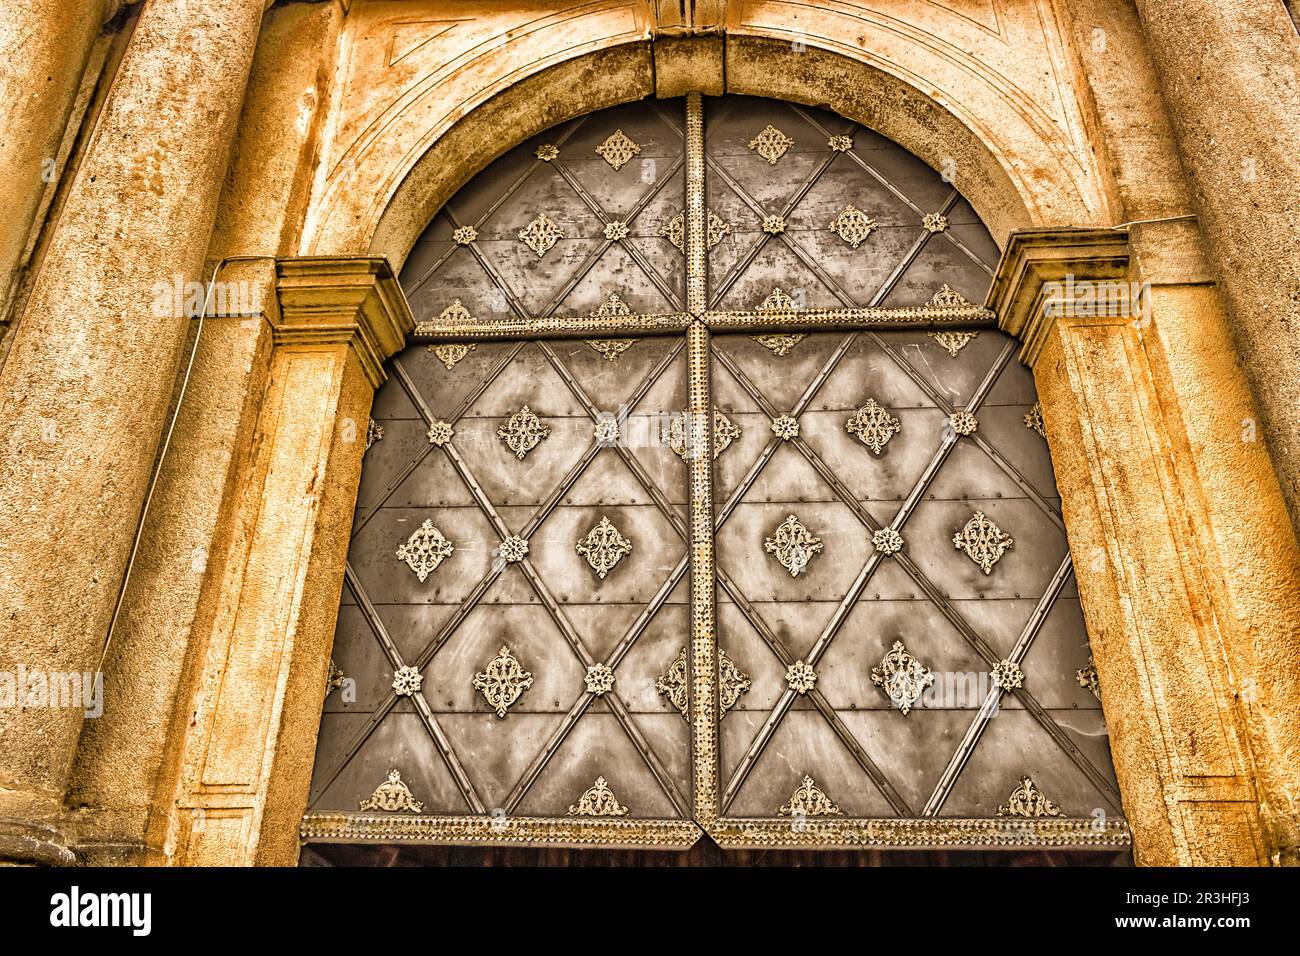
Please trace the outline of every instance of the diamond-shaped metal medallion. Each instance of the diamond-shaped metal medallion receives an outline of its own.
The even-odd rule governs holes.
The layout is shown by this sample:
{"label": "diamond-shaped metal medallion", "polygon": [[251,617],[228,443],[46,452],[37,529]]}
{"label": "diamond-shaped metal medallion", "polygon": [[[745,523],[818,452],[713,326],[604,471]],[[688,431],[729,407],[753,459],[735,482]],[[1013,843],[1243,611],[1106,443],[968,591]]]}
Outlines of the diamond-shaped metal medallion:
{"label": "diamond-shaped metal medallion", "polygon": [[794,577],[805,572],[812,557],[821,552],[823,548],[821,539],[811,534],[808,528],[794,515],[789,515],[785,520],[764,543],[764,550],[774,555],[780,564]]}
{"label": "diamond-shaped metal medallion", "polygon": [[577,553],[583,556],[599,578],[603,580],[632,549],[632,543],[621,535],[617,528],[610,522],[607,516],[602,516],[600,522],[589,531],[585,538],[578,542],[576,546]]}
{"label": "diamond-shaped metal medallion", "polygon": [[565,237],[564,231],[545,213],[539,213],[524,229],[519,231],[518,238],[528,246],[540,259],[553,247],[558,240]]}
{"label": "diamond-shaped metal medallion", "polygon": [[770,124],[749,142],[749,148],[767,160],[770,165],[775,165],[782,156],[794,145],[795,141],[782,131]]}
{"label": "diamond-shaped metal medallion", "polygon": [[594,149],[599,154],[605,159],[614,170],[618,171],[634,156],[641,152],[641,148],[619,128]]}
{"label": "diamond-shaped metal medallion", "polygon": [[454,547],[433,524],[430,519],[426,519],[396,551],[396,556],[406,562],[422,583],[430,574],[437,569],[444,559],[453,553]]}
{"label": "diamond-shaped metal medallion", "polygon": [[472,686],[480,692],[499,718],[504,718],[510,706],[518,700],[521,695],[533,685],[532,673],[523,670],[519,662],[512,654],[508,646],[502,646],[496,657],[489,661],[484,670],[474,675]]}
{"label": "diamond-shaped metal medallion", "polygon": [[907,651],[902,641],[894,641],[891,649],[877,666],[872,669],[871,675],[873,683],[882,688],[895,706],[906,716],[919,699],[924,689],[934,683],[933,673]]}
{"label": "diamond-shaped metal medallion", "polygon": [[854,435],[876,455],[880,455],[893,436],[901,430],[901,423],[873,399],[869,399],[846,423],[846,430]]}
{"label": "diamond-shaped metal medallion", "polygon": [[520,461],[544,439],[550,435],[550,428],[541,422],[528,406],[525,405],[497,429],[497,435]]}
{"label": "diamond-shaped metal medallion", "polygon": [[830,224],[830,229],[853,248],[857,249],[861,244],[877,227],[877,221],[851,204],[847,204],[844,208]]}
{"label": "diamond-shaped metal medallion", "polygon": [[990,574],[993,568],[1007,550],[1013,547],[1014,541],[981,511],[977,511],[954,536],[952,540],[955,547],[965,553],[986,575]]}

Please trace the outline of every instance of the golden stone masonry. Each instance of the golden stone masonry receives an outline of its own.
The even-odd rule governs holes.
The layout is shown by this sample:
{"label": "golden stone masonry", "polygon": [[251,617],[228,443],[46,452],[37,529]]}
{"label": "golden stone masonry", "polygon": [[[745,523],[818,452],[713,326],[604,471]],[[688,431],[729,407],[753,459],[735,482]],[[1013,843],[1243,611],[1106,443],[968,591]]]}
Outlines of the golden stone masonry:
{"label": "golden stone masonry", "polygon": [[1300,118],[1300,33],[1280,0],[0,0],[0,732],[0,863],[48,865],[266,865],[365,861],[430,845],[598,849],[618,857],[770,848],[808,854],[897,850],[904,861],[1300,865]]}

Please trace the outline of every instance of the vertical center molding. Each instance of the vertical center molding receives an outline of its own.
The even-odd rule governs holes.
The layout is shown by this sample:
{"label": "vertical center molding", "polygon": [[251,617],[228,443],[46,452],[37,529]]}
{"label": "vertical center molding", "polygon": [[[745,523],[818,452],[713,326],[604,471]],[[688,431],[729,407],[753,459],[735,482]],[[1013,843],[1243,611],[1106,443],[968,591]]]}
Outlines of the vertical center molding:
{"label": "vertical center molding", "polygon": [[713,472],[710,372],[710,333],[701,318],[707,303],[707,274],[705,216],[705,165],[702,94],[694,92],[687,94],[686,139],[686,232],[687,306],[694,319],[688,330],[688,399],[691,434],[689,461],[690,499],[691,648],[690,663],[691,684],[690,707],[693,744],[694,816],[697,823],[708,830],[718,817],[718,754],[717,749],[718,673],[715,622],[715,585],[712,490]]}

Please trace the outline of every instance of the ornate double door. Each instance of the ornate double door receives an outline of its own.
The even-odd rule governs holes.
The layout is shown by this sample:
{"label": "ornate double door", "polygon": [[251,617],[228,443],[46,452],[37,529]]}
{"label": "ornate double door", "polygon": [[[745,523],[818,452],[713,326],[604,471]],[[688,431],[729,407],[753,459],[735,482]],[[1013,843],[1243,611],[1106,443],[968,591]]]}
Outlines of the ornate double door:
{"label": "ornate double door", "polygon": [[419,326],[375,398],[303,839],[312,842],[688,847],[705,831],[722,846],[1119,847],[1128,844],[1033,380],[980,302],[989,284],[997,247],[952,184],[894,144],[833,114],[768,100],[689,97],[684,101],[644,101],[590,115],[548,132],[494,161],[443,208],[408,259],[402,278]]}

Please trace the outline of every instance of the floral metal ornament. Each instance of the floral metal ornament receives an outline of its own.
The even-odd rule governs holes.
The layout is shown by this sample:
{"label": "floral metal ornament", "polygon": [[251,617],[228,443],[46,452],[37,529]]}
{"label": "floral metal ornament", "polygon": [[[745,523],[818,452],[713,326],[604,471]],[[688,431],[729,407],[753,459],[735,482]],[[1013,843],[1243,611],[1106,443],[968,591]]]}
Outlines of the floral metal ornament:
{"label": "floral metal ornament", "polygon": [[956,331],[945,330],[941,331],[931,331],[926,334],[932,338],[953,357],[957,357],[958,353],[978,335],[978,331]]}
{"label": "floral metal ornament", "polygon": [[756,308],[755,311],[770,317],[778,316],[785,317],[792,317],[797,314],[797,307],[794,299],[777,285],[763,300]]}
{"label": "floral metal ornament", "polygon": [[[674,416],[669,425],[665,441],[674,453],[689,463],[695,455],[694,449],[699,442],[692,437],[690,416],[689,412],[681,412]],[[713,456],[715,460],[726,450],[733,441],[741,436],[742,430],[715,407],[713,415]]]}
{"label": "floral metal ornament", "polygon": [[866,403],[860,407],[856,414],[846,421],[846,430],[857,438],[877,456],[881,454],[888,443],[896,433],[901,432],[901,422],[893,416],[873,399],[868,399]]}
{"label": "floral metal ornament", "polygon": [[634,156],[641,152],[641,147],[619,128],[594,149],[616,172]]}
{"label": "floral metal ornament", "polygon": [[890,555],[898,553],[902,549],[904,542],[900,533],[892,527],[886,526],[873,533],[872,542],[875,549],[883,555]]}
{"label": "floral metal ornament", "polygon": [[614,793],[603,776],[597,776],[593,786],[584,792],[576,805],[571,805],[568,810],[568,815],[591,816],[626,816],[629,812],[628,808],[619,804]]}
{"label": "floral metal ornament", "polygon": [[953,289],[945,283],[938,292],[937,291],[927,305],[931,307],[968,307],[972,304],[959,292]]}
{"label": "floral metal ornament", "polygon": [[783,216],[779,215],[768,215],[763,218],[761,226],[762,231],[770,235],[778,235],[784,232],[786,228],[786,222]]}
{"label": "floral metal ornament", "polygon": [[765,539],[764,545],[765,551],[775,556],[778,561],[793,578],[805,572],[812,557],[824,550],[821,539],[811,534],[808,528],[792,513],[778,527],[772,536]]}
{"label": "floral metal ornament", "polygon": [[752,336],[753,340],[771,351],[778,357],[782,357],[792,350],[795,346],[805,338],[805,334],[797,333],[774,333],[756,335]]}
{"label": "floral metal ornament", "polygon": [[854,249],[858,248],[861,244],[877,227],[877,221],[849,203],[831,222],[829,228]]}
{"label": "floral metal ornament", "polygon": [[428,350],[436,356],[448,371],[452,370],[456,364],[477,348],[474,343],[449,343],[429,346]]}
{"label": "floral metal ornament", "polygon": [[407,564],[416,575],[420,582],[424,582],[431,573],[436,570],[443,560],[453,553],[454,547],[433,524],[430,519],[426,519],[396,551],[396,556]]}
{"label": "floral metal ornament", "polygon": [[1093,694],[1100,701],[1100,686],[1098,673],[1095,664],[1094,658],[1090,655],[1086,665],[1075,672],[1076,680],[1079,685]]}
{"label": "floral metal ornament", "polygon": [[923,221],[923,227],[930,233],[939,233],[944,231],[948,228],[949,222],[946,216],[939,213],[929,213],[924,216]]}
{"label": "floral metal ornament", "polygon": [[1008,691],[1022,687],[1024,675],[1022,669],[1014,662],[1010,660],[1003,660],[993,667],[991,674],[992,682],[1000,689]]}
{"label": "floral metal ornament", "polygon": [[952,540],[955,547],[965,553],[986,575],[990,574],[993,568],[1007,550],[1013,547],[1014,541],[981,511],[977,510],[964,526],[954,536]]}
{"label": "floral metal ornament", "polygon": [[415,814],[423,813],[423,803],[415,799],[413,794],[402,780],[400,772],[396,769],[391,769],[385,782],[379,785],[370,797],[360,802],[359,807],[361,811],[409,812]]}
{"label": "floral metal ornament", "polygon": [[467,225],[456,228],[453,232],[452,237],[454,242],[459,245],[469,245],[477,239],[478,235],[476,228],[472,226]]}
{"label": "floral metal ornament", "polygon": [[620,433],[618,419],[607,413],[601,413],[606,417],[601,417],[594,425],[594,439],[601,447],[613,447],[619,440]]}
{"label": "floral metal ornament", "polygon": [[1035,785],[1030,776],[1022,775],[1020,786],[1013,790],[1007,801],[997,809],[996,816],[1014,816],[1030,818],[1045,817],[1065,817],[1064,813]]}
{"label": "floral metal ornament", "polygon": [[846,152],[852,149],[853,143],[852,138],[847,135],[837,135],[829,137],[828,145],[831,150],[835,152]]}
{"label": "floral metal ornament", "polygon": [[402,666],[395,671],[391,687],[397,696],[412,696],[421,689],[423,677],[417,668],[410,666]]}
{"label": "floral metal ornament", "polygon": [[612,690],[615,680],[614,670],[602,662],[589,666],[584,677],[584,682],[588,692],[598,697],[602,696]]}
{"label": "floral metal ornament", "polygon": [[789,802],[781,806],[777,812],[782,816],[796,816],[800,817],[828,815],[843,815],[843,811],[829,799],[827,795],[815,784],[813,778],[805,775],[800,785],[794,792]]}
{"label": "floral metal ornament", "polygon": [[771,421],[770,428],[777,437],[787,441],[791,440],[799,436],[800,430],[799,422],[791,416],[779,416]]}
{"label": "floral metal ornament", "polygon": [[618,241],[628,238],[630,231],[628,224],[624,221],[616,221],[608,222],[604,227],[603,234],[606,239],[612,241]]}
{"label": "floral metal ornament", "polygon": [[769,165],[775,165],[779,160],[795,143],[794,139],[770,124],[749,142],[748,147],[768,161]]}
{"label": "floral metal ornament", "polygon": [[[706,249],[710,251],[720,243],[723,237],[732,231],[731,224],[709,210],[707,214],[706,231]],[[668,239],[680,252],[685,253],[684,215],[680,213],[661,226],[659,233],[660,237]]]}
{"label": "floral metal ornament", "polygon": [[873,683],[882,688],[892,702],[904,715],[908,714],[925,689],[934,683],[934,675],[907,651],[902,641],[895,641],[891,649],[877,666],[872,669],[871,675]]}
{"label": "floral metal ornament", "polygon": [[523,560],[529,552],[528,542],[520,536],[511,536],[504,539],[498,547],[497,551],[500,558],[508,563],[517,563]]}
{"label": "floral metal ornament", "polygon": [[789,689],[801,695],[805,695],[813,690],[817,679],[817,675],[811,665],[799,660],[787,668],[785,679]]}
{"label": "floral metal ornament", "polygon": [[586,344],[599,353],[608,361],[614,361],[622,354],[629,349],[640,340],[634,339],[608,339],[586,340]]}
{"label": "floral metal ornament", "polygon": [[365,450],[367,451],[378,441],[383,439],[385,431],[383,426],[376,423],[372,417],[368,421],[365,443]]}
{"label": "floral metal ornament", "polygon": [[539,213],[526,227],[518,232],[518,238],[534,252],[540,260],[555,244],[558,240],[565,237],[563,230],[545,213]]}
{"label": "floral metal ornament", "polygon": [[537,159],[544,162],[550,162],[558,158],[559,154],[558,147],[553,144],[547,143],[543,143],[537,147],[534,154]]}
{"label": "floral metal ornament", "polygon": [[481,693],[499,718],[504,718],[510,706],[515,703],[524,692],[532,687],[534,679],[531,673],[523,670],[519,662],[511,653],[508,647],[503,645],[496,656],[486,665],[485,670],[474,675],[472,686]]}
{"label": "floral metal ornament", "polygon": [[606,516],[602,516],[600,522],[590,530],[586,536],[576,544],[576,551],[585,558],[590,566],[601,580],[627,555],[632,552],[632,543],[624,537]]}
{"label": "floral metal ornament", "polygon": [[426,436],[429,443],[437,446],[442,447],[450,441],[454,434],[454,428],[450,423],[440,420],[434,420],[427,429]]}
{"label": "floral metal ornament", "polygon": [[327,675],[325,694],[327,697],[335,690],[342,686],[346,678],[344,673],[337,665],[332,658],[329,663],[329,667]]}
{"label": "floral metal ornament", "polygon": [[590,313],[593,318],[614,318],[632,315],[632,309],[616,292],[610,294],[600,307]]}
{"label": "floral metal ornament", "polygon": [[719,677],[719,692],[720,720],[738,701],[740,696],[751,688],[751,678],[743,673],[720,647],[718,651]]}
{"label": "floral metal ornament", "polygon": [[1023,421],[1026,427],[1034,431],[1045,439],[1046,438],[1045,423],[1042,412],[1041,402],[1036,401],[1027,414],[1023,417]]}
{"label": "floral metal ornament", "polygon": [[949,425],[958,436],[970,436],[976,432],[978,425],[976,417],[973,413],[965,410],[957,410],[949,416]]}
{"label": "floral metal ornament", "polygon": [[524,460],[528,453],[550,434],[550,428],[539,420],[527,405],[525,405],[497,429],[497,436],[520,461]]}
{"label": "floral metal ornament", "polygon": [[671,705],[685,718],[688,713],[688,692],[686,646],[682,647],[665,673],[656,680],[655,687],[657,692],[666,698]]}

